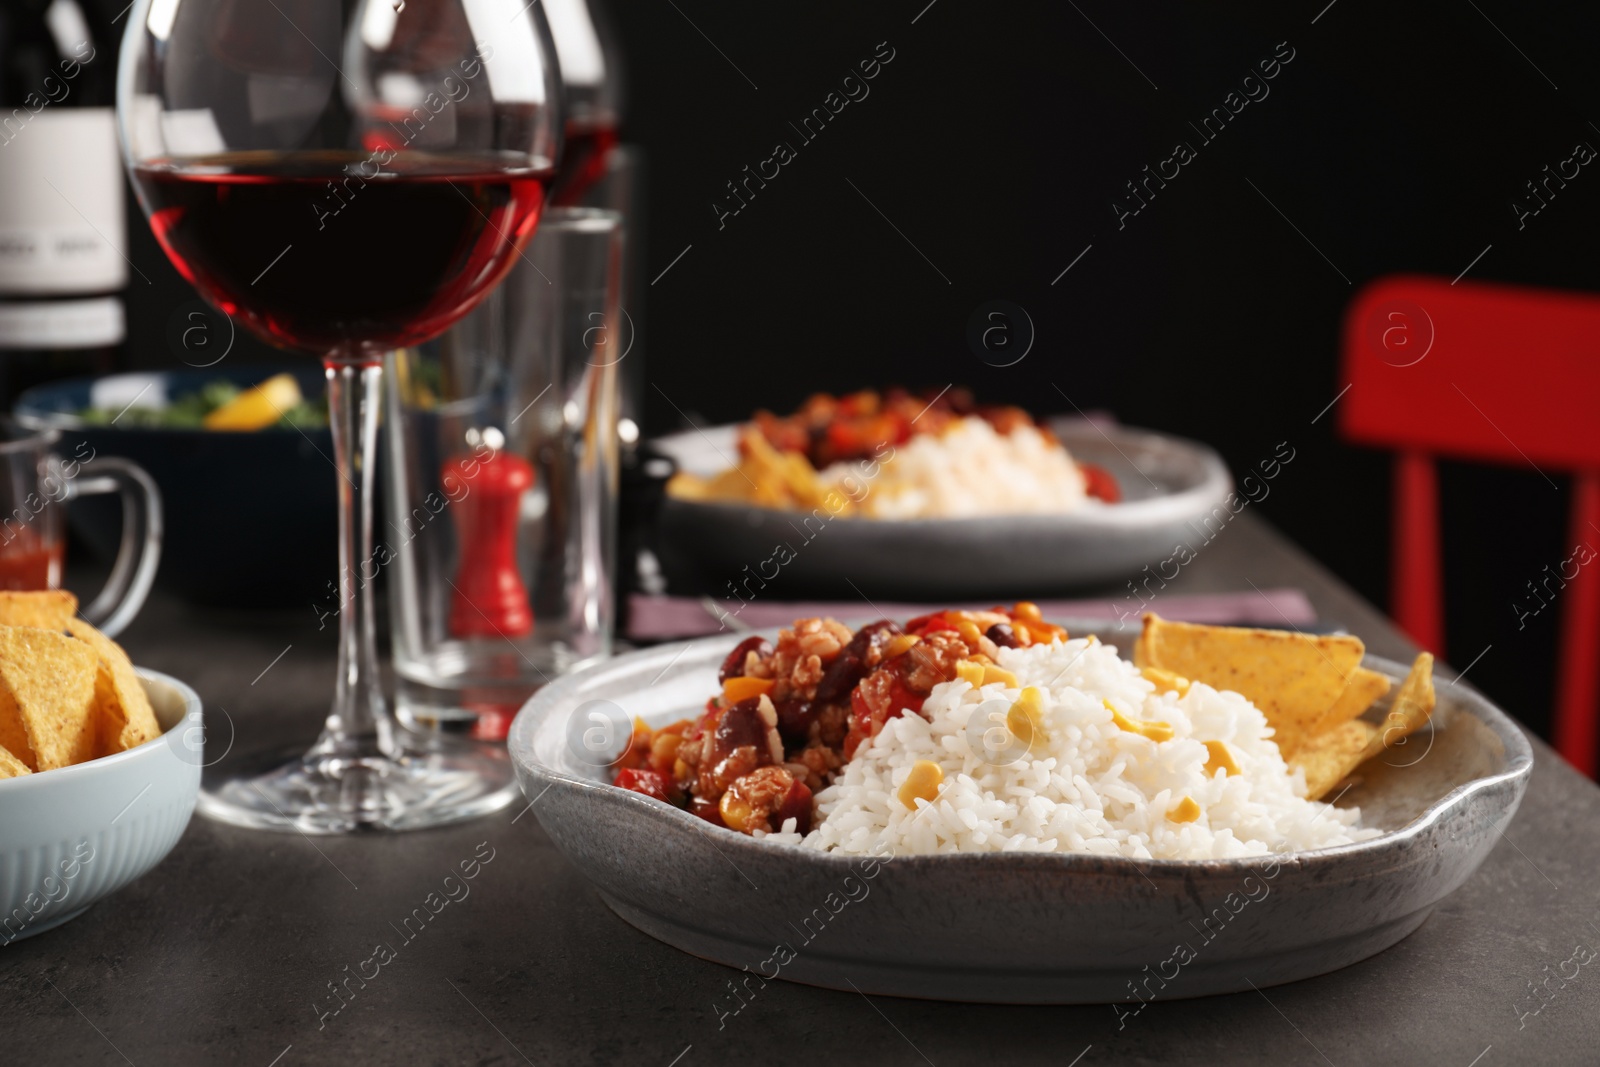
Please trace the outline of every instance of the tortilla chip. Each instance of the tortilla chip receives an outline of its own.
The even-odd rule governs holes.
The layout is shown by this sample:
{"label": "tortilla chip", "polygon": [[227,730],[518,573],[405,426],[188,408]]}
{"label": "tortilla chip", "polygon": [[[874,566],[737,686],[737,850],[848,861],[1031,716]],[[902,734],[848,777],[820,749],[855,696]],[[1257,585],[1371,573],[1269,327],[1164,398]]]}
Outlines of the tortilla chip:
{"label": "tortilla chip", "polygon": [[18,777],[33,773],[27,766],[7,749],[0,747],[0,779]]}
{"label": "tortilla chip", "polygon": [[1314,736],[1329,732],[1339,726],[1358,718],[1378,700],[1388,693],[1391,683],[1386,675],[1358,666],[1347,678],[1346,686],[1333,705],[1325,714],[1311,723],[1307,731]]}
{"label": "tortilla chip", "polygon": [[0,748],[7,751],[31,770],[37,769],[37,757],[28,739],[28,734],[14,700],[4,693],[0,693]]}
{"label": "tortilla chip", "polygon": [[1369,744],[1367,759],[1386,748],[1398,747],[1412,733],[1419,729],[1429,721],[1436,705],[1436,695],[1432,678],[1433,657],[1426,651],[1417,656],[1410,671],[1400,687],[1376,737]]}
{"label": "tortilla chip", "polygon": [[1343,724],[1333,731],[1313,738],[1300,748],[1292,762],[1303,770],[1307,779],[1307,799],[1319,799],[1369,758],[1368,747],[1375,740],[1381,745],[1382,732],[1368,722],[1356,720]]}
{"label": "tortilla chip", "polygon": [[75,595],[63,590],[46,591],[0,591],[0,625],[41,628],[58,632],[63,631],[76,614],[78,601]]}
{"label": "tortilla chip", "polygon": [[1405,738],[1429,721],[1436,699],[1432,679],[1433,656],[1425,652],[1417,657],[1410,672],[1402,684],[1382,724],[1377,726],[1358,720],[1344,723],[1333,731],[1315,736],[1298,750],[1291,761],[1306,772],[1309,799],[1318,799],[1368,760],[1385,750],[1403,744]]}
{"label": "tortilla chip", "polygon": [[34,771],[63,767],[93,758],[95,739],[95,693],[96,657],[92,648],[83,642],[44,629],[0,626],[0,719],[20,723],[30,751],[26,754],[11,750]]}
{"label": "tortilla chip", "polygon": [[146,694],[129,658],[122,648],[95,628],[80,620],[72,620],[67,627],[72,636],[85,643],[93,650],[97,659],[95,683],[95,721],[96,737],[94,753],[97,757],[127,750],[159,736],[162,732]]}
{"label": "tortilla chip", "polygon": [[1143,630],[1134,648],[1134,663],[1141,668],[1153,667],[1243,695],[1263,711],[1286,758],[1325,734],[1357,717],[1390,687],[1387,677],[1359,666],[1365,650],[1359,638],[1346,635],[1307,635],[1293,632],[1170,622],[1146,613]]}

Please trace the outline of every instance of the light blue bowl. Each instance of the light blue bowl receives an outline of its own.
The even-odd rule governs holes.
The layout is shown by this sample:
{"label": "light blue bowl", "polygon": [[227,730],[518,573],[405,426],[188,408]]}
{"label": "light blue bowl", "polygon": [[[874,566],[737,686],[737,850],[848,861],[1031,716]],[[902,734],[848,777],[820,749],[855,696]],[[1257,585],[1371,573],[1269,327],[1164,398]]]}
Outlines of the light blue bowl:
{"label": "light blue bowl", "polygon": [[59,926],[155,867],[175,846],[194,811],[203,763],[202,705],[198,695],[188,686],[162,673],[140,669],[138,673],[164,734],[131,750],[77,765],[0,781],[0,946]]}

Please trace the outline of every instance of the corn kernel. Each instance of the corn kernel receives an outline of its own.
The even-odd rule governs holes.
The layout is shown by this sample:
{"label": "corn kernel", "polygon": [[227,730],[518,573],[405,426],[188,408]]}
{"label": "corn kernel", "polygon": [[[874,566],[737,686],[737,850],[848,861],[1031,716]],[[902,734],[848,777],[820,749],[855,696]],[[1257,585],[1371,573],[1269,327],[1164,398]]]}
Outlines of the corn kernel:
{"label": "corn kernel", "polygon": [[1192,684],[1190,680],[1167,669],[1149,666],[1141,668],[1141,675],[1156,686],[1158,692],[1175,691],[1181,697],[1185,695]]}
{"label": "corn kernel", "polygon": [[733,789],[728,789],[722,796],[719,803],[719,812],[726,827],[742,832],[749,832],[755,821],[755,813],[751,806],[738,797]]}
{"label": "corn kernel", "polygon": [[1172,739],[1174,732],[1169,723],[1156,721],[1131,720],[1121,712],[1108,700],[1104,700],[1103,704],[1112,713],[1113,721],[1119,729],[1145,737],[1153,741],[1160,742]]}
{"label": "corn kernel", "polygon": [[1042,694],[1037,687],[1027,687],[1022,690],[1018,699],[1007,712],[1007,728],[1013,736],[1031,750],[1036,740],[1047,744],[1048,738],[1043,717]]}
{"label": "corn kernel", "polygon": [[893,637],[885,644],[883,655],[885,660],[895,658],[907,652],[921,640],[919,636],[910,634],[901,634]]}
{"label": "corn kernel", "polygon": [[955,667],[958,679],[965,681],[974,688],[982,687],[984,680],[984,665],[970,660],[960,660]]}
{"label": "corn kernel", "polygon": [[683,740],[681,734],[657,733],[651,742],[650,763],[653,769],[664,772],[670,770],[676,763],[677,751]]}
{"label": "corn kernel", "polygon": [[958,631],[966,643],[971,647],[977,647],[982,636],[982,632],[972,620],[967,618],[957,619],[956,626]]}
{"label": "corn kernel", "polygon": [[936,762],[920,760],[915,762],[909,774],[897,793],[898,798],[908,809],[917,810],[916,800],[921,799],[931,804],[937,797],[944,777],[942,769]]}
{"label": "corn kernel", "polygon": [[1041,610],[1035,602],[1021,601],[1015,604],[1012,613],[1014,617],[1018,618],[1038,621],[1042,619]]}
{"label": "corn kernel", "polygon": [[1216,740],[1211,740],[1203,742],[1209,754],[1205,765],[1209,768],[1222,768],[1228,776],[1239,774],[1240,769],[1224,742]]}
{"label": "corn kernel", "polygon": [[729,706],[742,700],[760,696],[771,691],[775,684],[774,680],[749,677],[728,678],[723,685],[723,701]]}
{"label": "corn kernel", "polygon": [[1187,823],[1196,821],[1202,812],[1198,803],[1191,797],[1186,796],[1168,812],[1168,820],[1177,823]]}
{"label": "corn kernel", "polygon": [[1011,688],[1016,688],[1019,684],[1015,675],[1011,672],[993,665],[984,665],[984,684],[989,684],[995,682],[1000,682]]}

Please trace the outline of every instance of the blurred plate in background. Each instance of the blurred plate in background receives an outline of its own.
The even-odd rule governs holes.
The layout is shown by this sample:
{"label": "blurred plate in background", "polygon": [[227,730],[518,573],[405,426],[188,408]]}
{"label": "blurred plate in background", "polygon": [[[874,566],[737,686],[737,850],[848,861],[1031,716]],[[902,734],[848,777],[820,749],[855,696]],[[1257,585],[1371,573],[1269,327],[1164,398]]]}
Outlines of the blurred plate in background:
{"label": "blurred plate in background", "polygon": [[[1124,501],[1106,506],[1095,502],[1067,514],[907,520],[836,518],[805,524],[808,513],[737,504],[692,502],[667,496],[661,507],[659,541],[663,556],[691,563],[714,594],[722,595],[729,581],[753,591],[781,579],[782,596],[897,596],[918,601],[944,598],[1047,594],[1121,580],[1171,555],[1176,545],[1203,543],[1205,518],[1215,525],[1231,516],[1223,503],[1233,484],[1220,456],[1203,444],[1147,431],[1083,420],[1058,420],[1049,426],[1076,461],[1098,465],[1116,477]],[[735,425],[662,437],[653,445],[690,473],[709,477],[725,469],[738,457]],[[787,547],[777,558],[791,557],[773,574],[776,548]]]}
{"label": "blurred plate in background", "polygon": [[[278,373],[293,373],[307,399],[323,395],[322,370],[311,362],[285,366],[242,366],[64,380],[26,391],[13,411],[23,425],[61,430],[61,455],[81,458],[90,454],[128,457],[149,472],[161,489],[165,511],[165,548],[156,584],[194,603],[228,606],[338,605],[327,584],[338,581],[336,479],[329,477],[333,454],[330,431],[325,427],[234,432],[87,424],[79,414],[88,407],[117,411],[131,402],[150,408],[223,380],[246,389]],[[120,528],[115,496],[79,499],[68,506],[69,526],[97,557],[109,561],[116,552]]]}

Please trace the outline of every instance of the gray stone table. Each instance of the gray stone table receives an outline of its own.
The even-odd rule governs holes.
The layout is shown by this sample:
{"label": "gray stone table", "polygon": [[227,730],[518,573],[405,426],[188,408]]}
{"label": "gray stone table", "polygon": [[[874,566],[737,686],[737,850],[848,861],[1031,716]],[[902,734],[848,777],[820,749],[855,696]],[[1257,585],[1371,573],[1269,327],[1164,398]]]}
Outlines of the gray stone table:
{"label": "gray stone table", "polygon": [[[1522,810],[1482,869],[1405,941],[1377,957],[1327,976],[1255,993],[1152,1005],[1121,1031],[1111,1007],[996,1007],[899,1000],[773,982],[721,1028],[713,1006],[733,971],[653,942],[612,915],[521,807],[454,828],[400,836],[323,839],[240,831],[196,818],[170,857],[154,872],[61,928],[0,950],[0,1064],[228,1064],[287,1067],[311,1064],[639,1064],[648,1067],[860,1063],[885,1065],[1183,1063],[1208,1064],[1438,1064],[1454,1067],[1600,1062],[1600,968],[1553,979],[1578,946],[1600,947],[1600,792],[1536,742],[1538,764]],[[310,741],[334,680],[331,631],[317,632],[314,611],[266,614],[204,611],[156,599],[125,640],[136,661],[190,681],[213,711],[225,708],[242,745]],[[1410,648],[1382,616],[1248,513],[1201,553],[1173,587],[1181,593],[1296,585],[1306,591],[1323,619],[1348,626],[1380,654],[1405,657]],[[461,860],[490,853],[467,898],[451,904],[337,1015],[329,1015],[329,983],[344,978]],[[226,741],[227,725],[216,715],[211,742]]]}

